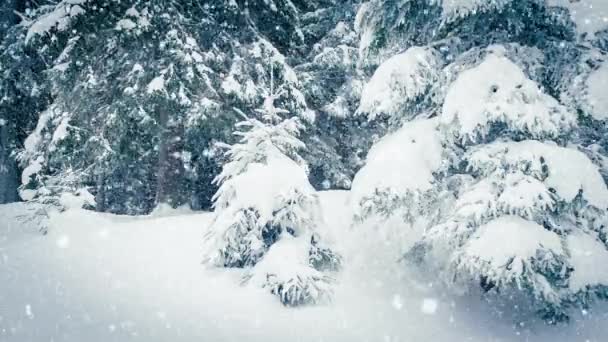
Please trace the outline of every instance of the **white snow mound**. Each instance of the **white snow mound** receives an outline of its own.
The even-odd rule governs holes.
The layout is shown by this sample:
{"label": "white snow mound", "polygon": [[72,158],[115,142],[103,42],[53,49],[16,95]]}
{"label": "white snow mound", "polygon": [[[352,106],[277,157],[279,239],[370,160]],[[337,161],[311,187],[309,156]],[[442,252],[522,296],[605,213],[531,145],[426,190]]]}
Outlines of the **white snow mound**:
{"label": "white snow mound", "polygon": [[477,66],[461,73],[449,88],[442,110],[441,121],[444,125],[456,130],[456,136],[475,141],[479,135],[486,136],[491,124],[499,122],[506,124],[508,129],[527,132],[536,137],[553,136],[561,134],[576,123],[576,117],[572,114],[554,98],[543,93],[537,84],[528,78],[521,69],[506,57],[495,54],[490,54]]}
{"label": "white snow mound", "polygon": [[412,47],[405,52],[392,57],[380,65],[362,91],[361,100],[358,112],[368,114],[370,120],[374,119],[377,115],[382,114],[394,115],[406,104],[426,92],[438,79],[440,67],[440,59],[434,48]]}

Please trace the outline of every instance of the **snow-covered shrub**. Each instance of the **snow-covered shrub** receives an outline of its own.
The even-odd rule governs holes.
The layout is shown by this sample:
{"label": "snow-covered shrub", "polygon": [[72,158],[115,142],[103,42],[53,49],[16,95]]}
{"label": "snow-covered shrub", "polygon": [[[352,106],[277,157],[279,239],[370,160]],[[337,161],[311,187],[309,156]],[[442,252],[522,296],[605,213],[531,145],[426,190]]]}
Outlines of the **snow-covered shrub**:
{"label": "snow-covered shrub", "polygon": [[228,160],[216,181],[221,185],[214,198],[215,217],[205,243],[206,259],[211,264],[222,267],[236,267],[250,269],[246,279],[251,279],[256,284],[269,289],[287,305],[297,305],[321,301],[327,294],[328,277],[321,272],[335,267],[340,259],[331,250],[320,245],[319,237],[315,230],[318,225],[323,225],[317,194],[308,181],[306,164],[297,153],[304,145],[297,137],[302,126],[298,117],[282,119],[280,115],[286,111],[274,107],[275,94],[271,92],[259,113],[262,119],[248,118],[236,125],[245,131],[236,132],[241,138],[240,143],[230,146],[226,154]]}

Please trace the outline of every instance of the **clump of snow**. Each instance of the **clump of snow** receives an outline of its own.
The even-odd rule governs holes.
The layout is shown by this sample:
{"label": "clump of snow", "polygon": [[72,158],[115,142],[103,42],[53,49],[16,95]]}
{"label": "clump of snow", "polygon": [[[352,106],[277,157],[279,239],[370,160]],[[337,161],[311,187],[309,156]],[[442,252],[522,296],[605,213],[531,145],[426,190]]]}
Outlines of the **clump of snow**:
{"label": "clump of snow", "polygon": [[542,179],[545,166],[548,173],[543,182],[547,187],[552,188],[561,199],[570,202],[581,192],[583,197],[592,205],[603,210],[608,207],[608,189],[596,165],[583,153],[575,149],[560,147],[553,144],[530,140],[519,142],[498,142],[486,145],[473,150],[468,157],[470,167],[477,171],[488,174],[502,168],[506,165],[534,174]]}
{"label": "clump of snow", "polygon": [[151,80],[151,81],[147,86],[147,93],[150,94],[160,91],[165,91],[165,80],[163,75],[160,75]]}
{"label": "clump of snow", "polygon": [[454,134],[462,139],[475,141],[478,136],[485,137],[490,129],[492,124],[497,122],[504,123],[510,130],[526,132],[536,137],[556,136],[562,134],[576,123],[576,116],[571,113],[554,98],[543,93],[537,84],[528,78],[521,69],[507,58],[501,55],[493,53],[485,58],[482,63],[475,67],[461,73],[450,87],[446,96],[441,115],[441,122],[450,129],[455,130]]}
{"label": "clump of snow", "polygon": [[56,108],[51,105],[50,107],[39,115],[38,121],[35,129],[28,136],[24,142],[24,147],[25,153],[30,154],[34,153],[37,149],[42,140],[43,131],[46,127],[49,121],[53,118]]}
{"label": "clump of snow", "polygon": [[442,164],[442,157],[443,149],[437,127],[438,119],[423,119],[409,122],[395,132],[384,137],[373,146],[368,154],[365,166],[358,172],[353,181],[352,188],[352,202],[355,206],[364,205],[362,202],[379,191],[388,191],[400,195],[412,192],[423,192],[431,189],[434,181],[434,173]]}
{"label": "clump of snow", "polygon": [[548,0],[548,4],[551,6],[560,6],[568,9],[571,17],[577,27],[577,31],[581,34],[586,34],[593,37],[595,33],[608,29],[608,2],[604,0]]}
{"label": "clump of snow", "polygon": [[[140,12],[134,7],[130,7],[125,13],[125,17],[117,22],[114,28],[119,31],[130,31],[136,29],[144,29],[150,26],[149,15],[147,8],[145,8]],[[139,30],[135,32],[140,32]]]}
{"label": "clump of snow", "polygon": [[64,139],[68,136],[68,132],[70,117],[66,115],[66,116],[62,118],[59,124],[55,130],[54,130],[51,142],[52,145],[55,145]]}
{"label": "clump of snow", "polygon": [[525,261],[537,255],[538,249],[546,249],[560,254],[563,252],[560,239],[558,235],[545,229],[541,226],[535,223],[516,216],[503,216],[488,223],[480,227],[465,248],[464,252],[467,256],[480,259],[480,261],[489,263],[494,268],[500,268],[511,264],[512,268],[511,271],[518,274],[522,273]]}
{"label": "clump of snow", "polygon": [[608,260],[608,251],[604,243],[589,234],[578,232],[579,233],[570,234],[566,239],[567,244],[570,255],[570,263],[573,269],[570,279],[569,285],[571,290],[575,292],[583,289],[587,286],[604,285],[608,284],[608,263],[602,261]]}
{"label": "clump of snow", "polygon": [[331,284],[333,279],[312,267],[310,260],[310,235],[295,237],[289,234],[282,234],[278,242],[272,245],[261,261],[257,263],[246,277],[246,281],[255,286],[267,289],[273,294],[279,297],[282,303],[290,305],[312,304],[327,301],[331,296],[332,291]]}
{"label": "clump of snow", "polygon": [[30,181],[32,176],[37,174],[42,170],[43,166],[44,159],[40,155],[39,157],[29,163],[22,172],[21,179],[22,185],[27,185]]}
{"label": "clump of snow", "polygon": [[63,0],[52,7],[49,13],[43,15],[32,23],[27,32],[25,40],[26,44],[33,36],[44,34],[55,28],[60,31],[67,29],[72,19],[86,12],[80,5],[86,3],[88,0]]}
{"label": "clump of snow", "polygon": [[[586,99],[590,107],[590,114],[597,120],[608,120],[608,96],[606,95],[608,92],[608,61],[604,61],[599,68],[591,73],[586,82],[587,86],[587,90]],[[607,15],[606,13],[608,21],[608,12]]]}
{"label": "clump of snow", "polygon": [[486,12],[492,10],[498,10],[502,8],[513,0],[439,0],[442,4],[444,18],[451,19],[463,17],[481,12]]}
{"label": "clump of snow", "polygon": [[432,315],[436,313],[439,306],[439,303],[437,299],[433,298],[424,298],[421,305],[421,312],[424,314],[428,315]]}
{"label": "clump of snow", "polygon": [[547,281],[541,274],[534,271],[538,265],[538,261],[551,263],[557,257],[563,258],[565,254],[560,237],[555,233],[547,230],[534,222],[526,220],[517,216],[503,216],[479,227],[470,240],[456,258],[456,273],[460,272],[487,277],[487,280],[500,286],[514,283],[520,288],[531,286],[534,293],[548,299],[555,298],[554,290],[549,286]]}
{"label": "clump of snow", "polygon": [[135,17],[139,17],[140,15],[139,11],[133,6],[134,7],[129,8],[125,13],[126,16]]}
{"label": "clump of snow", "polygon": [[137,24],[133,21],[131,19],[125,18],[127,19],[122,19],[117,22],[116,27],[117,30],[121,30],[128,31],[133,29],[137,27]]}
{"label": "clump of snow", "polygon": [[91,206],[95,206],[95,197],[87,189],[83,188],[71,193],[62,193],[59,199],[59,203],[63,208],[68,209],[81,209],[86,205]]}
{"label": "clump of snow", "polygon": [[367,113],[371,120],[381,113],[394,115],[408,103],[427,92],[432,85],[438,80],[441,62],[440,57],[434,49],[422,47],[412,47],[405,52],[392,57],[380,65],[368,83],[364,86],[361,96],[361,102],[357,112]]}
{"label": "clump of snow", "polygon": [[[223,185],[227,190],[220,194],[216,207],[227,207],[236,209],[251,208],[256,210],[259,222],[268,222],[272,220],[276,213],[294,198],[298,196],[302,191],[308,194],[314,194],[314,190],[310,184],[306,174],[300,165],[284,155],[278,154],[267,159],[266,163],[253,163],[248,165],[245,172],[225,181]],[[225,204],[223,195],[229,195],[238,188],[238,196],[230,197]],[[220,218],[232,219],[234,213],[228,210]]]}

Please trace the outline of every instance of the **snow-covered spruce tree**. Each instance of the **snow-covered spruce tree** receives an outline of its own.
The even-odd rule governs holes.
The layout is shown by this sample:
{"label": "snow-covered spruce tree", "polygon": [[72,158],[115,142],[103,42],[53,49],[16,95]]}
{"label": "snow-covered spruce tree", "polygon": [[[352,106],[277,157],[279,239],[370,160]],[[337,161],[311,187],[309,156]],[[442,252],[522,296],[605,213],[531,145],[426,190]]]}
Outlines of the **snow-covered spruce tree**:
{"label": "snow-covered spruce tree", "polygon": [[[451,286],[479,287],[504,298],[525,297],[550,320],[564,318],[569,305],[586,305],[595,297],[606,297],[607,272],[588,273],[589,266],[606,256],[606,184],[600,175],[600,165],[606,165],[602,97],[594,95],[602,86],[601,66],[603,62],[602,33],[608,26],[597,19],[607,9],[602,1],[578,2],[533,0],[497,1],[371,0],[361,5],[355,25],[361,37],[359,63],[366,72],[375,71],[363,92],[358,112],[376,120],[387,117],[391,133],[374,146],[363,169],[356,175],[353,185],[355,211],[360,220],[398,218],[389,223],[382,221],[381,226],[397,224],[406,229],[415,222],[427,226],[421,241],[409,252],[410,260],[424,263]],[[435,57],[413,66],[406,57],[414,45],[421,51],[431,51]],[[511,249],[486,242],[494,239],[511,240],[519,249]],[[374,89],[384,89],[387,96],[373,97]],[[410,169],[425,170],[413,178]],[[396,155],[395,161],[383,157],[385,153]],[[581,250],[594,250],[583,259]],[[580,13],[591,14],[587,21]]]}
{"label": "snow-covered spruce tree", "polygon": [[205,243],[206,261],[216,266],[248,268],[244,281],[266,288],[286,305],[292,306],[319,302],[327,299],[331,292],[331,278],[326,272],[339,266],[339,257],[330,250],[322,245],[316,227],[323,224],[317,195],[308,180],[306,163],[297,153],[305,146],[297,137],[302,127],[299,117],[281,118],[287,112],[274,106],[278,94],[271,91],[267,96],[263,107],[257,111],[259,118],[248,118],[237,124],[237,135],[241,137],[240,142],[230,146],[226,154],[228,160],[216,181],[221,185],[214,197],[215,216]]}
{"label": "snow-covered spruce tree", "polygon": [[[448,89],[439,117],[441,134],[449,150],[457,157],[445,172],[437,187],[452,195],[450,210],[429,227],[413,253],[439,268],[442,278],[450,285],[481,286],[485,291],[505,295],[517,295],[530,299],[549,321],[565,319],[570,304],[587,304],[592,297],[605,298],[608,293],[608,272],[588,267],[608,255],[605,239],[606,211],[608,207],[608,190],[597,166],[582,152],[566,141],[576,126],[576,116],[527,77],[522,70],[496,48],[477,65],[461,72]],[[582,251],[590,248],[594,253],[586,256]]]}
{"label": "snow-covered spruce tree", "polygon": [[[230,141],[233,124],[238,120],[231,107],[255,109],[263,101],[262,90],[269,82],[267,62],[275,63],[275,77],[286,82],[286,92],[278,101],[292,112],[308,119],[313,117],[300,91],[298,78],[275,45],[286,48],[298,42],[296,9],[291,2],[243,1],[216,0],[202,4],[198,1],[80,0],[59,2],[29,10],[21,29],[24,33],[15,39],[44,60],[41,73],[50,105],[40,109],[37,129],[28,128],[37,142],[20,151],[21,166],[31,172],[22,187],[32,194],[70,169],[80,176],[74,179],[79,187],[87,187],[96,196],[96,210],[132,214],[149,213],[156,205],[165,203],[174,206],[188,204],[195,209],[208,208],[216,187],[210,183],[220,170],[219,157],[213,146],[216,141]],[[278,14],[263,19],[256,16],[277,10]]]}

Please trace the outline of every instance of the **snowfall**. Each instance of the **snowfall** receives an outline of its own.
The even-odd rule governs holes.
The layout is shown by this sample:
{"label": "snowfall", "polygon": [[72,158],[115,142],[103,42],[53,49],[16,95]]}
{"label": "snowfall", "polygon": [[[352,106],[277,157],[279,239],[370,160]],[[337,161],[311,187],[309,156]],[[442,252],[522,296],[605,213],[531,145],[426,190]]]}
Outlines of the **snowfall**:
{"label": "snowfall", "polygon": [[569,324],[550,326],[511,314],[509,308],[488,304],[478,295],[450,295],[440,286],[424,280],[425,276],[409,267],[396,257],[414,241],[419,233],[418,229],[359,227],[352,225],[348,191],[331,191],[319,193],[324,210],[326,235],[334,237],[335,248],[344,255],[344,268],[337,276],[333,301],[329,304],[289,309],[263,290],[240,283],[242,270],[213,269],[201,264],[201,244],[213,214],[179,209],[157,211],[145,217],[114,216],[74,208],[50,214],[47,234],[41,234],[34,222],[23,219],[29,208],[21,203],[0,206],[0,341],[104,341],[382,341],[604,341],[608,333],[608,306],[600,305],[583,312],[575,312]]}

